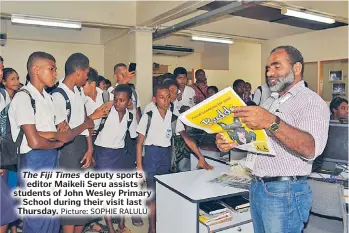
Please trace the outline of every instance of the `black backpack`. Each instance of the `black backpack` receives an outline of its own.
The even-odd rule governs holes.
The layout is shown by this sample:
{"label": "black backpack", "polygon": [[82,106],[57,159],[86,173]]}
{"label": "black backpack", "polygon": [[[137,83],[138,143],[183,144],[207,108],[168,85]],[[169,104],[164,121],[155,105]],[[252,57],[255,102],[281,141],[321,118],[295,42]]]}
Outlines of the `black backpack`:
{"label": "black backpack", "polygon": [[[0,167],[15,165],[18,163],[20,152],[20,147],[23,139],[24,133],[22,126],[15,142],[13,141],[11,131],[10,124],[8,116],[8,112],[10,105],[9,103],[0,113]],[[26,93],[30,98],[31,104],[35,114],[36,113],[35,102],[30,93],[25,89],[21,89],[16,93],[22,92]]]}
{"label": "black backpack", "polygon": [[62,88],[58,87],[53,90],[51,95],[53,95],[55,93],[60,93],[64,98],[66,103],[67,119],[67,123],[69,123],[71,118],[71,104],[68,96],[64,90]]}
{"label": "black backpack", "polygon": [[[179,154],[175,153],[174,146],[174,144],[176,136],[175,130],[178,117],[174,114],[173,113],[173,107],[174,109],[173,103],[171,103],[170,107],[171,113],[172,111],[171,122],[171,127],[172,131],[171,144],[172,151],[171,152],[171,172],[179,172],[178,168],[178,164],[180,160],[184,158],[182,155],[183,154]],[[148,117],[145,135],[144,136],[146,139],[151,123],[151,121],[153,113],[154,112],[150,111],[146,113]]]}

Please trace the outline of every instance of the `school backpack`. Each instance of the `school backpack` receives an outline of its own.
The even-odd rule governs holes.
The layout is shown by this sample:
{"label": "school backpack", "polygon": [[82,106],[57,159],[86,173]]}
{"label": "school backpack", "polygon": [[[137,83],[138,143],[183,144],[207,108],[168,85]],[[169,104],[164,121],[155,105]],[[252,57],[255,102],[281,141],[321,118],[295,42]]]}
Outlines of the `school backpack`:
{"label": "school backpack", "polygon": [[71,104],[68,96],[64,90],[62,88],[58,87],[53,90],[51,95],[53,95],[55,93],[60,93],[63,97],[66,103],[67,119],[67,123],[69,123],[71,118]]}
{"label": "school backpack", "polygon": [[[171,103],[170,107],[171,113],[172,111],[171,122],[172,135],[171,140],[171,167],[170,171],[175,173],[176,172],[180,172],[178,165],[178,164],[184,157],[184,155],[175,152],[175,138],[179,138],[178,137],[175,132],[176,125],[178,117],[174,114],[173,113],[173,103]],[[150,111],[146,113],[148,117],[145,135],[143,136],[146,138],[148,134],[149,129],[151,125],[152,116],[153,112],[151,111]]]}
{"label": "school backpack", "polygon": [[[129,113],[129,117],[127,123],[127,129],[125,139],[125,145],[126,153],[130,153],[131,155],[134,151],[135,153],[135,149],[136,143],[135,145],[135,139],[133,139],[131,138],[129,130],[131,124],[133,120],[133,115],[130,111]],[[96,133],[97,136],[103,129],[106,121],[106,120],[108,116],[107,117],[103,117],[100,124],[98,129]],[[134,143],[130,142],[130,140],[133,140],[134,142]]]}
{"label": "school backpack", "polygon": [[0,93],[3,97],[6,102],[6,90],[2,88],[0,88]]}
{"label": "school backpack", "polygon": [[[17,165],[20,153],[20,146],[22,142],[24,134],[23,128],[21,127],[17,138],[15,142],[13,141],[11,131],[10,124],[8,116],[8,112],[10,105],[9,103],[0,113],[0,166],[2,167],[4,166]],[[16,93],[22,92],[26,93],[30,98],[31,104],[35,114],[36,113],[35,102],[30,93],[25,89],[21,89]]]}

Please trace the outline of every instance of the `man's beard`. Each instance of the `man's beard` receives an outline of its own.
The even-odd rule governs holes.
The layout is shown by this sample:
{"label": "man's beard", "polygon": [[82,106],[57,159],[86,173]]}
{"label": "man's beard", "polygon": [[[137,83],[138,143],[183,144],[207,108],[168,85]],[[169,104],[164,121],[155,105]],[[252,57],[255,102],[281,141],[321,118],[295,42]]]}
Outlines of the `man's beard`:
{"label": "man's beard", "polygon": [[275,84],[273,86],[272,83],[270,81],[270,77],[268,77],[267,82],[269,87],[272,93],[273,92],[281,92],[283,91],[294,82],[294,74],[292,70],[287,74],[287,75],[283,77],[279,77]]}

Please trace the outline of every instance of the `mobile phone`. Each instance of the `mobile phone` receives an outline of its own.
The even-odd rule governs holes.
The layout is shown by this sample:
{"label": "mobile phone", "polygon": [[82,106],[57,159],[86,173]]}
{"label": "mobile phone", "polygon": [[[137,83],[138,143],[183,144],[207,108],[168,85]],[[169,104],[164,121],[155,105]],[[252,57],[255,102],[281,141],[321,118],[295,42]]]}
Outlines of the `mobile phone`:
{"label": "mobile phone", "polygon": [[130,63],[128,69],[129,72],[132,72],[136,70],[136,63]]}

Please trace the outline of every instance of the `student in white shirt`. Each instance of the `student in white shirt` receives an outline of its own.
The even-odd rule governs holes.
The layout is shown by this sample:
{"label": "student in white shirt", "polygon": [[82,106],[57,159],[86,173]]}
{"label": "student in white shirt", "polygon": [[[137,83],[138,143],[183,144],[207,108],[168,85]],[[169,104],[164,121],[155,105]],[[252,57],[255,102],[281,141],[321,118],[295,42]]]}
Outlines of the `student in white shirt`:
{"label": "student in white shirt", "polygon": [[[90,68],[90,70],[88,74],[87,80],[84,86],[83,87],[85,98],[85,105],[87,116],[88,116],[92,115],[95,111],[105,103],[109,102],[107,105],[111,108],[112,103],[113,102],[108,99],[104,99],[103,92],[104,94],[103,90],[102,90],[98,87],[100,79],[96,70],[92,68]],[[93,121],[95,125],[93,133],[92,134],[93,142],[96,138],[95,135],[100,125],[101,121],[101,119],[97,119]]]}
{"label": "student in white shirt", "polygon": [[[154,86],[153,95],[153,100],[156,104],[157,108],[152,109],[152,115],[149,129],[147,130],[149,112],[143,115],[137,128],[137,132],[139,133],[137,143],[137,170],[140,172],[145,173],[148,189],[152,189],[155,193],[155,175],[167,174],[170,173],[171,165],[171,152],[172,122],[173,116],[172,112],[167,110],[170,108],[171,96],[167,86],[163,85]],[[149,233],[154,233],[156,228],[155,223],[155,202],[153,199],[149,201],[150,216],[149,214]],[[144,155],[143,164],[142,162],[143,144],[144,146]]]}
{"label": "student in white shirt", "polygon": [[[74,128],[82,124],[85,120],[86,116],[84,103],[85,99],[84,92],[80,89],[85,85],[89,69],[89,59],[84,55],[80,53],[73,53],[67,60],[65,64],[65,77],[59,84],[58,88],[54,90],[52,95],[55,108],[54,107],[57,126],[62,120],[64,124],[68,124],[70,128]],[[92,138],[88,130],[85,130],[70,143],[63,146],[60,151],[59,162],[59,167],[68,170],[78,170],[82,168],[88,168],[93,160],[92,156],[93,154]],[[83,218],[62,218],[63,233],[78,233],[82,232],[84,225],[90,221],[90,219],[81,217]],[[67,97],[71,106],[70,112],[66,105],[67,103],[64,97],[64,92]],[[95,119],[92,115],[90,118]]]}
{"label": "student in white shirt", "polygon": [[[134,78],[135,74],[135,72],[129,72],[126,65],[122,63],[119,63],[114,66],[114,77],[116,80],[116,85],[114,86],[109,87],[108,90],[111,94],[110,96],[110,100],[113,100],[113,92],[116,86],[120,84],[128,84],[130,80]],[[141,115],[141,109],[140,100],[138,92],[134,89],[133,88],[132,99],[132,104],[129,106],[132,106],[131,110],[131,114],[132,113],[136,116],[137,122],[139,122]]]}
{"label": "student in white shirt", "polygon": [[177,67],[174,71],[174,76],[179,86],[179,92],[177,97],[178,103],[177,107],[180,113],[181,113],[194,106],[195,105],[194,101],[195,91],[192,87],[188,86],[187,85],[188,78],[187,77],[187,72],[185,68],[181,67]]}
{"label": "student in white shirt", "polygon": [[[177,96],[178,90],[179,90],[177,82],[174,80],[168,80],[163,82],[164,85],[168,86],[168,88],[170,92],[171,97],[171,101],[169,109],[176,115],[179,116],[180,114],[177,108],[178,103]],[[156,109],[156,105],[154,101],[151,101],[144,109],[144,113],[146,113],[153,110],[155,107]]]}
{"label": "student in white shirt", "polygon": [[[54,56],[43,52],[35,52],[30,55],[27,64],[27,68],[30,78],[30,82],[14,96],[9,109],[9,118],[13,140],[16,141],[20,134],[24,133],[22,142],[20,148],[20,170],[26,169],[37,170],[45,169],[50,170],[55,169],[58,154],[57,148],[70,141],[84,130],[93,127],[93,121],[89,118],[78,127],[64,132],[57,132],[54,120],[55,117],[54,112],[55,107],[49,94],[45,92],[45,87],[53,87],[56,77],[56,66]],[[59,218],[42,217],[24,216],[23,232],[49,233],[58,233],[60,229],[60,223]],[[33,107],[33,101],[35,102]]]}
{"label": "student in white shirt", "polygon": [[[96,170],[105,170],[115,172],[131,171],[136,169],[134,159],[130,153],[127,143],[126,136],[134,139],[137,137],[136,126],[137,124],[134,116],[127,108],[131,101],[132,92],[131,87],[125,84],[121,84],[115,88],[113,105],[103,127],[99,133],[95,142],[96,148]],[[125,226],[125,219],[123,216],[119,223],[119,228],[117,232],[127,233],[131,231]],[[115,231],[111,217],[106,217],[106,222],[108,226],[109,232],[115,232]]]}

